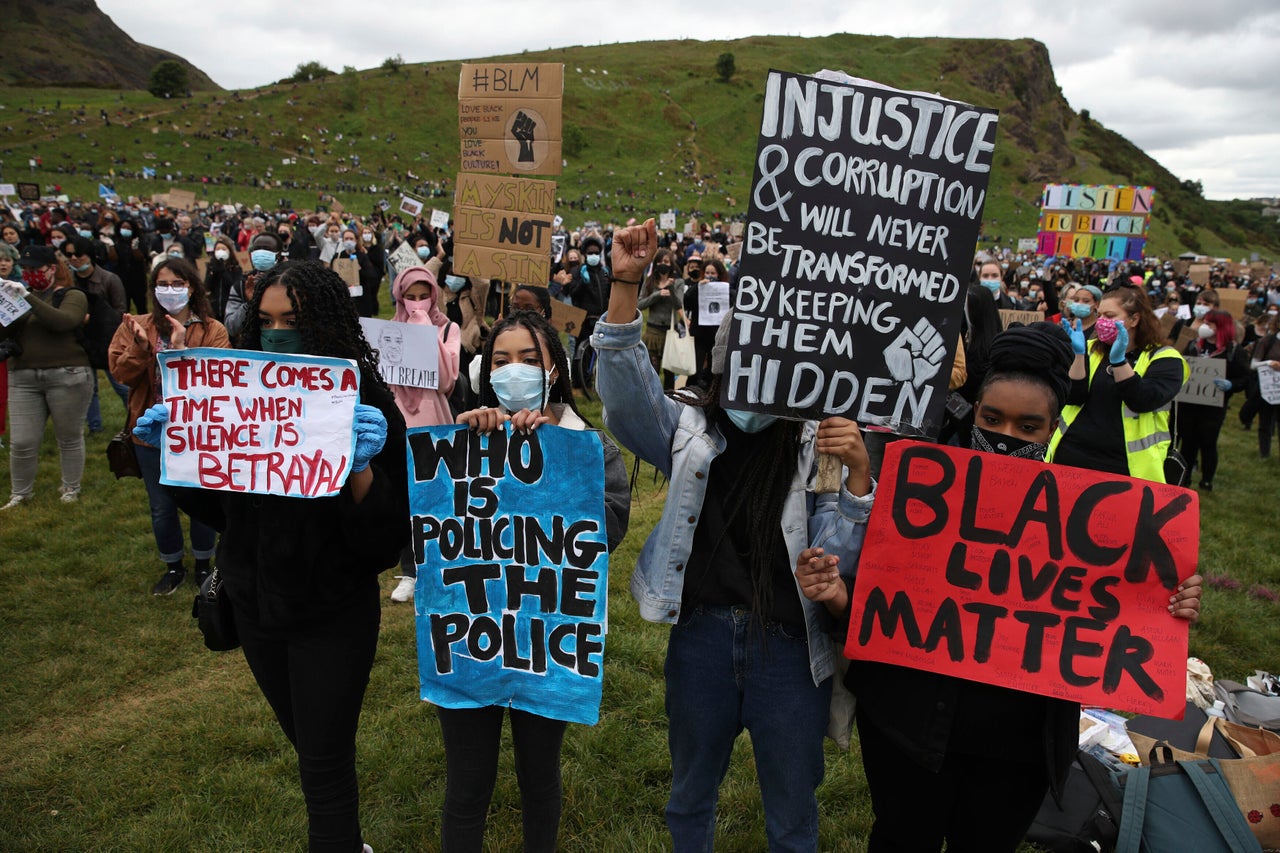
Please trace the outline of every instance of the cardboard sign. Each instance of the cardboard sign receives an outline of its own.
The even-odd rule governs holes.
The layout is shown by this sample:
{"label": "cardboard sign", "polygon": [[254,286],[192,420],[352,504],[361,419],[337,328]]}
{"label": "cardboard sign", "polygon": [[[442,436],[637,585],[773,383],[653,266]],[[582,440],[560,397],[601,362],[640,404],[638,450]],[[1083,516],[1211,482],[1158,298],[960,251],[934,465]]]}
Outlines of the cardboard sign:
{"label": "cardboard sign", "polygon": [[391,267],[393,279],[407,268],[424,264],[408,240],[403,240],[389,256],[388,261]]}
{"label": "cardboard sign", "polygon": [[438,328],[434,325],[391,321],[362,317],[360,321],[366,339],[378,355],[379,373],[388,385],[434,389],[439,388],[439,361]]}
{"label": "cardboard sign", "polygon": [[1031,310],[999,309],[999,313],[1002,325],[1002,329],[1008,329],[1011,324],[1016,322],[1021,324],[1026,325],[1044,320],[1044,313],[1036,310]]}
{"label": "cardboard sign", "polygon": [[586,311],[557,299],[551,299],[551,324],[557,329],[572,337],[576,337],[581,332],[583,324],[588,316]]}
{"label": "cardboard sign", "polygon": [[520,178],[479,176],[462,173],[458,177],[454,211],[455,234],[454,267],[462,275],[545,286],[550,277],[555,191],[555,182]]}
{"label": "cardboard sign", "polygon": [[1162,334],[1162,340],[1169,341],[1173,328],[1177,322],[1176,312],[1167,309],[1161,309],[1165,313],[1157,314]]}
{"label": "cardboard sign", "polygon": [[1260,385],[1260,396],[1268,403],[1272,405],[1280,405],[1280,371],[1275,370],[1268,366],[1264,365],[1259,367],[1257,371]]}
{"label": "cardboard sign", "polygon": [[[28,313],[31,309],[30,303],[23,297],[10,294],[6,292],[3,283],[0,283],[0,326],[6,327],[22,316]],[[6,368],[0,365],[0,369]]]}
{"label": "cardboard sign", "polygon": [[420,215],[424,204],[420,201],[407,196],[402,196],[399,207],[400,211],[414,217]]}
{"label": "cardboard sign", "polygon": [[487,435],[457,425],[412,429],[409,433],[411,536],[418,576],[415,594],[421,698],[445,708],[510,707],[552,718],[591,725],[598,721],[607,617],[608,552],[604,515],[603,452],[596,433],[545,426],[527,434],[505,428]]}
{"label": "cardboard sign", "polygon": [[332,262],[332,268],[343,280],[351,291],[360,290],[361,294],[353,292],[352,296],[361,295],[362,289],[360,278],[360,268],[358,262],[348,257],[335,257]]}
{"label": "cardboard sign", "polygon": [[1200,512],[1195,491],[1083,469],[923,443],[902,441],[888,445],[854,587],[846,657],[900,665],[1087,704],[1178,719],[1184,710],[1188,624],[1166,611],[1173,589],[1196,570]]}
{"label": "cardboard sign", "polygon": [[1174,398],[1174,402],[1217,407],[1225,406],[1225,394],[1213,384],[1213,379],[1226,379],[1226,363],[1224,359],[1205,356],[1184,357],[1190,369],[1189,378]]}
{"label": "cardboard sign", "polygon": [[169,206],[180,211],[189,211],[195,208],[196,200],[196,196],[194,192],[175,189],[171,188],[167,195]]}
{"label": "cardboard sign", "polygon": [[1178,276],[1185,276],[1191,267],[1191,261],[1180,259],[1175,259],[1172,263],[1174,273]]}
{"label": "cardboard sign", "polygon": [[697,325],[718,327],[730,308],[730,288],[728,282],[714,281],[702,281],[697,283],[698,304]]}
{"label": "cardboard sign", "polygon": [[1046,184],[1042,195],[1037,250],[1039,254],[1083,258],[1142,261],[1146,238],[1155,192],[1155,188],[1104,185]]}
{"label": "cardboard sign", "polygon": [[1220,288],[1216,290],[1220,303],[1220,309],[1227,312],[1235,319],[1242,319],[1245,315],[1245,310],[1249,295],[1249,291],[1244,289]]}
{"label": "cardboard sign", "polygon": [[432,209],[430,216],[430,226],[434,229],[447,229],[449,224],[450,214],[446,211]]}
{"label": "cardboard sign", "polygon": [[562,119],[563,65],[558,63],[514,63],[462,64],[458,97],[462,170],[473,172],[514,172],[532,174],[560,174],[562,167]]}
{"label": "cardboard sign", "polygon": [[35,183],[30,183],[18,182],[16,186],[17,193],[20,199],[24,201],[38,201],[40,198],[40,192],[39,185]]}
{"label": "cardboard sign", "polygon": [[666,231],[673,231],[676,227],[676,216],[674,212],[668,211],[659,215],[659,229]]}
{"label": "cardboard sign", "polygon": [[1188,268],[1188,273],[1191,283],[1202,287],[1210,282],[1211,268],[1209,264],[1193,264]]}
{"label": "cardboard sign", "polygon": [[160,482],[167,485],[301,497],[320,497],[338,494],[348,477],[355,445],[354,418],[359,395],[360,372],[354,360],[212,348],[194,348],[157,354],[164,403],[169,407],[169,422],[164,431]]}
{"label": "cardboard sign", "polygon": [[722,390],[721,405],[801,419],[840,415],[909,435],[933,435],[941,425],[951,364],[957,344],[972,253],[983,211],[998,113],[921,93],[908,93],[827,71],[814,78],[771,70],[765,85],[764,109]]}
{"label": "cardboard sign", "polygon": [[1184,326],[1180,331],[1174,345],[1179,353],[1185,352],[1188,346],[1199,339],[1197,329],[1194,329],[1189,326]]}

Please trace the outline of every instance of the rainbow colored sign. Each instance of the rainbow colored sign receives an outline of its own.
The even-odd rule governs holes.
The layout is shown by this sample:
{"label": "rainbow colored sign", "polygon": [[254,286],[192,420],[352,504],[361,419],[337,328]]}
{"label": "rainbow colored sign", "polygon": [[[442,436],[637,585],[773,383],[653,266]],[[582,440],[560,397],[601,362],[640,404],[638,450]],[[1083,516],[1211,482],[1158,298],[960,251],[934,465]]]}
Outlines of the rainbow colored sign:
{"label": "rainbow colored sign", "polygon": [[1047,184],[1042,195],[1037,250],[1038,254],[1120,260],[1142,260],[1155,191],[1153,187],[1063,184]]}

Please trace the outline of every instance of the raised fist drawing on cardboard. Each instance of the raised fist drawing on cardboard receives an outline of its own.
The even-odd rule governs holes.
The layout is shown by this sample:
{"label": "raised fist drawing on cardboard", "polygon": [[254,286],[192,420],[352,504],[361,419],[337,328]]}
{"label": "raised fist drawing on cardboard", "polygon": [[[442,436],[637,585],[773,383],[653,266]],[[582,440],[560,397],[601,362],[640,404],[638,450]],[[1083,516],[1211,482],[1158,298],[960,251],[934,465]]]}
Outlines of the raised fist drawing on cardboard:
{"label": "raised fist drawing on cardboard", "polygon": [[513,121],[511,132],[519,143],[519,151],[517,162],[534,162],[533,148],[534,132],[537,125],[536,121],[522,110],[518,112]]}
{"label": "raised fist drawing on cardboard", "polygon": [[904,328],[884,352],[886,363],[892,379],[901,382],[909,381],[918,388],[937,374],[941,367],[945,351],[941,335],[923,316],[912,329]]}

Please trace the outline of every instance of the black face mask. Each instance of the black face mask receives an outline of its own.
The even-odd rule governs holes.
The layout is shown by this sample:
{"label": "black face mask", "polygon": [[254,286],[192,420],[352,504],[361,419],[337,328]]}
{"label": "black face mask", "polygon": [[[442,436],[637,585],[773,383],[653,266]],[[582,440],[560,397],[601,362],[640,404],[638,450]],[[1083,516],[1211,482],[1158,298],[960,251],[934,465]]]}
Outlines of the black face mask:
{"label": "black face mask", "polygon": [[1017,458],[1025,458],[1043,461],[1049,447],[1044,443],[1028,441],[983,429],[975,425],[972,430],[971,449]]}
{"label": "black face mask", "polygon": [[671,273],[672,269],[671,265],[661,264],[655,266],[654,270],[657,275],[661,277],[665,277]]}
{"label": "black face mask", "polygon": [[702,275],[702,271],[699,269],[691,269],[686,272],[686,277],[690,280],[695,282],[701,279]]}

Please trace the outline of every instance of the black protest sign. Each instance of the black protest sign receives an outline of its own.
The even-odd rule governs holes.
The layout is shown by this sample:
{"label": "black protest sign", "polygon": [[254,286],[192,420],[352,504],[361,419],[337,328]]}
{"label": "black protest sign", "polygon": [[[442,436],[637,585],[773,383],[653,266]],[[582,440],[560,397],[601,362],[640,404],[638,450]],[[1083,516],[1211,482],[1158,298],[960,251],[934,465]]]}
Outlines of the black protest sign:
{"label": "black protest sign", "polygon": [[921,93],[904,92],[840,75],[819,78],[771,70],[768,80],[721,401],[727,407],[809,418],[840,415],[909,435],[933,435],[941,423],[972,256],[985,199],[998,113]]}

